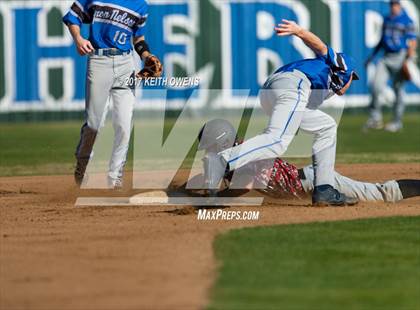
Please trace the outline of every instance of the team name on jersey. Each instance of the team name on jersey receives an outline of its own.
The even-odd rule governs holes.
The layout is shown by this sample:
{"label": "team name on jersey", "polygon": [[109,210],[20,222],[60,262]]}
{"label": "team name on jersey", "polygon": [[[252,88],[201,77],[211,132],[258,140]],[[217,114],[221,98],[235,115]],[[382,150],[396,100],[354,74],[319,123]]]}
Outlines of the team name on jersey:
{"label": "team name on jersey", "polygon": [[96,6],[93,8],[94,14],[94,20],[96,19],[103,20],[107,20],[111,21],[127,26],[131,28],[139,22],[139,18],[127,12],[125,12],[121,10],[109,7],[103,6],[105,7]]}
{"label": "team name on jersey", "polygon": [[91,23],[94,21],[109,23],[117,25],[130,31],[136,26],[141,26],[145,24],[148,15],[141,15],[138,13],[127,8],[112,4],[113,3],[93,2],[86,11],[83,6],[76,0],[71,7],[70,13],[78,18],[85,23]]}

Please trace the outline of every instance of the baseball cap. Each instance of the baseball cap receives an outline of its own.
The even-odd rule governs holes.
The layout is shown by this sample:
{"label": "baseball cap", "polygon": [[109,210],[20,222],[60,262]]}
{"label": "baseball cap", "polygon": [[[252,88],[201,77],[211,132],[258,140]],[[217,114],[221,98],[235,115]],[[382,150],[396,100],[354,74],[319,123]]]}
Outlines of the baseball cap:
{"label": "baseball cap", "polygon": [[356,71],[356,67],[355,62],[353,58],[344,53],[338,53],[337,56],[337,60],[340,65],[341,69],[343,69],[342,77],[343,77],[345,82],[349,82],[351,75],[353,78],[353,80],[360,80],[360,78]]}
{"label": "baseball cap", "polygon": [[334,60],[335,64],[332,69],[330,88],[336,93],[342,89],[351,79],[356,80],[360,80],[359,76],[356,72],[355,67],[355,63],[351,57],[343,53],[337,53]]}
{"label": "baseball cap", "polygon": [[390,0],[390,3],[391,5],[396,4],[401,4],[401,0]]}

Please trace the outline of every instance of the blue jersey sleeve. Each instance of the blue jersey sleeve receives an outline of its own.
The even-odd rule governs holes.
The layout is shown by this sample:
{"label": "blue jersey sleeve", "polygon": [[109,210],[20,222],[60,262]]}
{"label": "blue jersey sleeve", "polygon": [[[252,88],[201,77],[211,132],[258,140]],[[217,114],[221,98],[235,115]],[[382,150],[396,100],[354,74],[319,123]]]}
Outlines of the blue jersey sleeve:
{"label": "blue jersey sleeve", "polygon": [[146,30],[146,26],[148,15],[148,5],[145,1],[144,5],[136,12],[140,15],[140,17],[137,23],[134,27],[133,32],[133,36],[136,37],[140,37],[144,35]]}
{"label": "blue jersey sleeve", "polygon": [[344,65],[340,64],[339,60],[337,57],[337,53],[329,46],[328,45],[328,50],[326,55],[321,56],[324,60],[328,66],[330,66],[338,68],[342,68],[343,66]]}
{"label": "blue jersey sleeve", "polygon": [[416,27],[415,26],[414,22],[410,19],[408,19],[408,21],[406,29],[406,38],[409,40],[413,40],[417,39]]}
{"label": "blue jersey sleeve", "polygon": [[91,0],[76,0],[72,5],[69,11],[63,18],[63,22],[67,25],[76,25],[80,26],[84,23],[88,24],[92,22],[92,17],[89,12],[89,7]]}

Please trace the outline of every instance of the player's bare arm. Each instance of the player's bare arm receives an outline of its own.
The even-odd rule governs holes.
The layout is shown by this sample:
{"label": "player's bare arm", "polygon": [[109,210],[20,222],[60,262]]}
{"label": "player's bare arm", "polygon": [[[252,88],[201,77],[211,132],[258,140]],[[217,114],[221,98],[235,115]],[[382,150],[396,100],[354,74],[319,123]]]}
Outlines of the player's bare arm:
{"label": "player's bare arm", "polygon": [[84,56],[94,52],[94,49],[90,41],[85,39],[81,34],[80,32],[80,28],[78,25],[72,24],[68,26],[69,31],[71,34],[76,45],[78,53],[82,56]]}
{"label": "player's bare arm", "polygon": [[302,41],[318,55],[326,55],[328,51],[326,44],[317,36],[313,33],[303,28],[294,22],[289,20],[283,19],[281,23],[275,29],[278,36],[288,36],[293,35],[300,38]]}
{"label": "player's bare arm", "polygon": [[407,58],[412,58],[416,56],[417,45],[417,40],[410,40],[408,41]]}
{"label": "player's bare arm", "polygon": [[353,80],[353,76],[351,76],[350,79],[345,86],[344,86],[339,90],[336,92],[337,95],[342,96],[345,94],[350,87]]}

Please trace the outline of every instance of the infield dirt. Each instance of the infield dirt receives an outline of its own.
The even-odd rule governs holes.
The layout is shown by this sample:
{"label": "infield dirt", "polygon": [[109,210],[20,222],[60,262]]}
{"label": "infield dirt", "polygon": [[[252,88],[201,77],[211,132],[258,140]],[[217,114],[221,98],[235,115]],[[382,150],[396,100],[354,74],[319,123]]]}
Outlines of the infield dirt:
{"label": "infield dirt", "polygon": [[[268,201],[261,207],[236,207],[231,210],[259,210],[261,215],[259,221],[199,221],[191,208],[178,209],[172,206],[108,207],[77,208],[73,205],[78,196],[98,195],[97,191],[80,191],[73,184],[72,176],[43,176],[0,178],[0,309],[203,309],[208,302],[209,291],[215,279],[217,264],[213,256],[212,243],[216,235],[233,228],[318,221],[328,221],[401,215],[406,216],[420,215],[420,198],[415,198],[397,204],[365,203],[349,208],[308,208],[309,200],[291,201]],[[420,178],[420,164],[382,164],[338,165],[338,171],[345,175],[361,180],[374,181],[402,178]],[[128,190],[120,194],[124,196],[136,193]]]}

